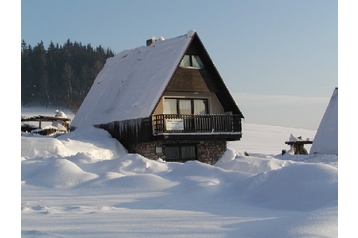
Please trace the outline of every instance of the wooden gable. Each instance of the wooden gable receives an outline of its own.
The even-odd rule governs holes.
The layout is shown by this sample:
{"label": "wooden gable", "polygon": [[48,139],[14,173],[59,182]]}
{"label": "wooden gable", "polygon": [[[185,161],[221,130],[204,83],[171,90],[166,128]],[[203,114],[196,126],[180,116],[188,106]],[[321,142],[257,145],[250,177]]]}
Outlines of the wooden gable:
{"label": "wooden gable", "polygon": [[169,82],[166,88],[165,92],[189,92],[210,93],[214,93],[222,105],[225,112],[232,112],[233,114],[237,114],[244,118],[241,112],[236,103],[232,97],[225,84],[223,80],[219,74],[214,64],[204,47],[200,39],[196,33],[183,56],[183,58],[185,54],[194,55],[198,55],[201,59],[205,67],[201,69],[185,68],[178,65],[176,70]]}

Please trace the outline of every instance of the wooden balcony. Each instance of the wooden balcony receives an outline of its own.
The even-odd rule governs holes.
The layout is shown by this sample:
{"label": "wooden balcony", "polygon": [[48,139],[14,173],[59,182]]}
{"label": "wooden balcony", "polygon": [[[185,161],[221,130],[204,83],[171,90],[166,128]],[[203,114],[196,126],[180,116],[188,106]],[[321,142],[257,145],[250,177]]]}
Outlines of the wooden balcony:
{"label": "wooden balcony", "polygon": [[[154,135],[173,134],[187,134],[208,135],[209,133],[212,135],[234,135],[236,134],[235,138],[240,140],[241,136],[241,119],[240,115],[220,114],[214,114],[196,115],[188,114],[190,115],[179,114],[160,114],[153,116],[153,129]],[[240,135],[239,137],[236,135]]]}

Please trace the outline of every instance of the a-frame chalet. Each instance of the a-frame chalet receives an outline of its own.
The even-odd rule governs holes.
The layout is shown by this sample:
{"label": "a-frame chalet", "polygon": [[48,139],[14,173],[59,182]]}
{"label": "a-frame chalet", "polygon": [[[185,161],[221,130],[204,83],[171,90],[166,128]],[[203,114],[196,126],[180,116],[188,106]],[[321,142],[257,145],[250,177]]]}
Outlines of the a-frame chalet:
{"label": "a-frame chalet", "polygon": [[212,165],[219,160],[225,151],[227,141],[241,140],[242,134],[241,121],[244,117],[225,84],[199,37],[196,31],[191,30],[187,34],[170,39],[153,39],[147,40],[147,45],[132,50],[124,51],[113,57],[108,59],[104,67],[95,80],[92,87],[75,116],[71,124],[71,130],[86,126],[95,126],[106,130],[132,153],[138,153],[149,159],[159,159],[183,162],[190,160],[198,160]]}

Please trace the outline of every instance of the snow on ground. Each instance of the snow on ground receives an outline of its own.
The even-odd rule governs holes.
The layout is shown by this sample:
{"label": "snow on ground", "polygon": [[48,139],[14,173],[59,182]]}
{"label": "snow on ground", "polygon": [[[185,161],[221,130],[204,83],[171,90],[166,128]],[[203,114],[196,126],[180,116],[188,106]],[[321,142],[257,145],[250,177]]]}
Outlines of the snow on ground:
{"label": "snow on ground", "polygon": [[[128,154],[124,148],[104,130],[92,128],[81,128],[73,132],[57,136],[35,136],[28,133],[21,133],[21,237],[184,237],[338,237],[338,155],[281,155],[282,149],[290,149],[284,143],[291,134],[313,139],[316,131],[260,125],[243,124],[243,140],[228,143],[228,149],[221,159],[214,166],[194,161],[183,163],[166,162],[160,159],[154,161],[137,154]],[[28,116],[41,114],[53,115],[55,110],[50,109],[40,113],[22,108],[22,114]],[[70,112],[64,111],[68,117],[74,116]]]}

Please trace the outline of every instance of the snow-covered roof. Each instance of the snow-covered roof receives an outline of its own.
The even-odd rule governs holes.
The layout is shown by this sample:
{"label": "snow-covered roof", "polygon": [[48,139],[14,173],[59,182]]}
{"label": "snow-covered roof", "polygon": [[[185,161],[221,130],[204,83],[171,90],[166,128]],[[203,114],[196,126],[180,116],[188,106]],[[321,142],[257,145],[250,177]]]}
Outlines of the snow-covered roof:
{"label": "snow-covered roof", "polygon": [[321,154],[338,154],[338,88],[335,88],[329,103],[321,121],[313,142],[310,152],[310,154],[320,153]]}
{"label": "snow-covered roof", "polygon": [[76,114],[70,126],[76,128],[82,126],[105,124],[110,122],[149,117],[157,103],[180,62],[180,61],[196,32],[191,30],[184,35],[169,39],[159,40],[150,45],[124,51],[113,57],[108,59],[104,67],[95,80],[90,90]]}

